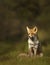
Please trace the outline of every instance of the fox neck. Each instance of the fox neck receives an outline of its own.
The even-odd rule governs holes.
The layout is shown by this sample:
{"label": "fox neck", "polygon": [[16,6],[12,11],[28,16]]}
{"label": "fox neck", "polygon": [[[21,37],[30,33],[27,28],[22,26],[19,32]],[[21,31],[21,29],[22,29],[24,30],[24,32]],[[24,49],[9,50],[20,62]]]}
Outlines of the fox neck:
{"label": "fox neck", "polygon": [[30,40],[35,41],[38,39],[38,36],[36,35],[31,36],[33,37],[28,36],[28,39],[32,39]]}

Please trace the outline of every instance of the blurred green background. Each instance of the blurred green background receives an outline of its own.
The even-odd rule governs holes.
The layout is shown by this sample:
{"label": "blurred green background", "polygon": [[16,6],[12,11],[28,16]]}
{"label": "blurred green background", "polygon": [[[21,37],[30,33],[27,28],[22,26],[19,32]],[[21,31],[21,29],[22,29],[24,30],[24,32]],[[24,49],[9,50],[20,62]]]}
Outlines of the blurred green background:
{"label": "blurred green background", "polygon": [[[26,62],[26,65],[32,65],[32,64],[36,65],[50,65],[50,60],[49,62],[50,58],[50,0],[0,0],[0,65],[15,65],[13,64],[17,65],[15,64],[19,65],[22,64],[20,65],[25,65]],[[47,46],[48,44],[48,47],[43,47],[44,57],[45,55],[45,57],[41,59],[42,58],[38,59],[36,60],[38,61],[35,61],[36,59],[23,58],[25,59],[23,60],[22,58],[20,59],[21,58],[17,59],[16,57],[19,52],[27,52],[27,35],[26,26],[29,26],[31,28],[35,26],[35,24],[38,28],[38,30],[39,40],[40,40],[42,44]],[[28,62],[25,60],[28,59]],[[40,64],[39,62],[40,60]],[[29,63],[33,63],[31,64]],[[17,61],[19,62],[16,62]],[[34,64],[33,62],[34,61]],[[39,64],[36,64],[37,63]]]}
{"label": "blurred green background", "polygon": [[0,0],[0,40],[14,40],[15,41],[25,39],[27,35],[25,34],[27,34],[26,30],[26,26],[30,26],[29,27],[31,26],[32,27],[36,25],[37,27],[38,25],[39,32],[40,36],[39,34],[40,38],[45,39],[46,38],[50,38],[50,34],[49,36],[50,32],[50,0]]}

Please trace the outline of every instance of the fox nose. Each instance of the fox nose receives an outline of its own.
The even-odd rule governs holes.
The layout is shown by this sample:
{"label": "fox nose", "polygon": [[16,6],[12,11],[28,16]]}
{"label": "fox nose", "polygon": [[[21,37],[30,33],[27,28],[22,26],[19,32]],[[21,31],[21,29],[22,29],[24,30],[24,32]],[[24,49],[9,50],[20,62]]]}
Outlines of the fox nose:
{"label": "fox nose", "polygon": [[28,35],[31,37],[34,35],[30,34]]}

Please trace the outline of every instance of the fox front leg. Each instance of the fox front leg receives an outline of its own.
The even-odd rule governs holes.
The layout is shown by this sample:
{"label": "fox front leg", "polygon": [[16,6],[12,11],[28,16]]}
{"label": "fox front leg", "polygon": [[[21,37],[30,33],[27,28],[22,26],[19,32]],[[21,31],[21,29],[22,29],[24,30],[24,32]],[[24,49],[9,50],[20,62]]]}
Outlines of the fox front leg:
{"label": "fox front leg", "polygon": [[29,50],[29,56],[31,56],[32,58],[33,54],[31,47]]}
{"label": "fox front leg", "polygon": [[37,49],[34,48],[33,51],[34,49],[34,55],[35,57],[37,53]]}

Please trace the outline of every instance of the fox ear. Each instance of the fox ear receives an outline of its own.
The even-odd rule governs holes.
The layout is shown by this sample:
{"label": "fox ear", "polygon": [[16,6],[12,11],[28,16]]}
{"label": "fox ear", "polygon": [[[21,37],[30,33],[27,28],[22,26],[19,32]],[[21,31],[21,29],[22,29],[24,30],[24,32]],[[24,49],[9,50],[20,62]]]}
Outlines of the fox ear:
{"label": "fox ear", "polygon": [[34,33],[36,34],[38,30],[39,29],[35,26],[33,29]]}
{"label": "fox ear", "polygon": [[28,34],[30,30],[28,26],[26,26],[26,27]]}

